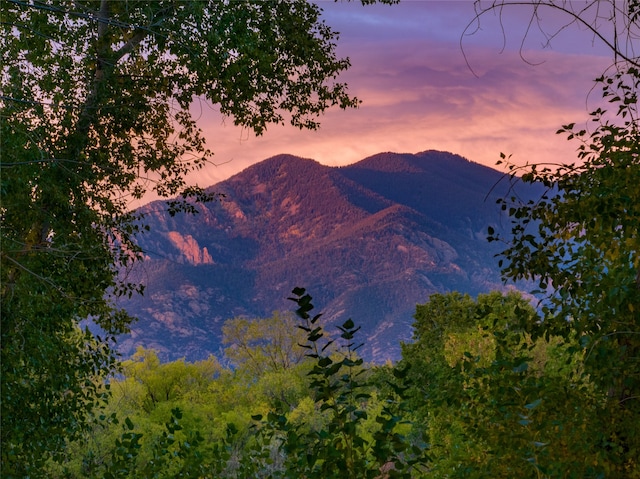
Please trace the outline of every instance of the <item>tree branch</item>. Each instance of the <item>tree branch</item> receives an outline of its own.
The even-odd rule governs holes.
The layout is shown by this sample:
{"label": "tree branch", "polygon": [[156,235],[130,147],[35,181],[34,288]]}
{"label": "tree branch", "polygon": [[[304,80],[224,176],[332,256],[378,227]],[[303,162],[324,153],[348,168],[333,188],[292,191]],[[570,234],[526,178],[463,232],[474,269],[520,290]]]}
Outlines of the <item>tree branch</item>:
{"label": "tree branch", "polygon": [[[466,63],[470,70],[475,73],[469,62],[463,46],[463,40],[465,36],[473,35],[478,30],[481,17],[490,12],[498,11],[502,27],[502,11],[505,7],[512,6],[527,6],[533,8],[532,18],[529,23],[520,46],[520,53],[522,58],[523,45],[534,21],[538,16],[538,11],[542,6],[559,11],[569,16],[572,20],[561,29],[565,29],[568,24],[576,23],[585,27],[598,39],[614,53],[615,64],[622,60],[633,66],[640,68],[640,60],[625,53],[620,49],[617,39],[619,35],[615,21],[615,15],[610,19],[614,24],[614,37],[613,41],[608,40],[599,30],[597,25],[583,18],[583,14],[588,10],[591,5],[598,4],[600,0],[596,0],[583,8],[577,12],[573,11],[570,7],[565,6],[565,3],[557,4],[550,0],[511,1],[503,0],[493,2],[490,6],[484,7],[476,0],[475,5],[476,14],[464,29],[459,42]],[[612,3],[615,12],[619,10],[613,1]],[[474,32],[468,33],[474,25],[475,25]],[[549,40],[556,35],[550,35]],[[595,18],[599,18],[599,13]]]}

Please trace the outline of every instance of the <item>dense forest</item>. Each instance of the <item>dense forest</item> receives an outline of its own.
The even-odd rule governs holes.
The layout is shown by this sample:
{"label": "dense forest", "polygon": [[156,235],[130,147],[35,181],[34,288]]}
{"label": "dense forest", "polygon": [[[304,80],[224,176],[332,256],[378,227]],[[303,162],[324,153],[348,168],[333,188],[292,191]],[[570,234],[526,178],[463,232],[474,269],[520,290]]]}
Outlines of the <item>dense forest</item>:
{"label": "dense forest", "polygon": [[132,359],[123,362],[121,373],[102,386],[110,392],[104,409],[82,441],[71,445],[62,461],[49,463],[48,477],[223,477],[244,478],[267,477],[367,478],[388,477],[638,477],[638,458],[626,451],[638,451],[635,424],[627,423],[627,435],[617,436],[612,428],[621,419],[584,369],[584,361],[588,351],[568,338],[553,336],[533,338],[529,325],[539,320],[535,309],[518,293],[481,295],[476,299],[457,293],[435,295],[425,304],[416,307],[414,340],[403,346],[403,359],[396,364],[366,365],[358,356],[358,327],[349,321],[335,331],[324,331],[321,314],[313,314],[310,295],[297,288],[292,298],[298,305],[297,314],[277,314],[268,319],[231,319],[224,324],[225,358],[187,363],[181,360],[162,364],[153,350],[139,349]]}
{"label": "dense forest", "polygon": [[[1,5],[0,135],[2,156],[1,201],[1,466],[3,478],[77,477],[114,478],[286,477],[290,478],[495,477],[640,478],[640,122],[637,110],[640,62],[634,48],[639,35],[640,1],[591,0],[574,11],[572,3],[554,0],[477,4],[477,20],[515,4],[530,3],[532,26],[540,26],[545,7],[567,15],[566,26],[578,24],[612,49],[612,65],[594,84],[603,101],[590,115],[587,129],[568,123],[557,131],[577,144],[577,159],[563,164],[516,166],[503,156],[509,179],[545,185],[549,193],[525,204],[508,195],[499,204],[512,218],[508,236],[489,231],[490,241],[505,241],[500,263],[504,280],[533,280],[539,300],[533,306],[516,294],[491,293],[474,299],[457,293],[433,296],[416,308],[413,340],[402,346],[402,359],[395,364],[366,365],[359,356],[359,327],[349,319],[336,330],[326,331],[307,291],[295,287],[291,295],[295,311],[260,320],[232,319],[225,326],[226,356],[195,363],[160,363],[153,351],[141,350],[131,359],[120,362],[113,343],[134,319],[118,308],[116,299],[143,291],[120,274],[143,256],[134,238],[144,227],[127,203],[151,190],[170,199],[171,214],[193,213],[198,202],[217,199],[185,184],[184,174],[205,164],[211,153],[189,109],[194,97],[206,98],[237,123],[258,133],[287,120],[299,128],[317,129],[317,117],[329,107],[351,108],[358,103],[335,78],[350,62],[336,56],[336,34],[320,18],[320,7],[307,1],[271,2],[59,0],[38,1],[4,0]],[[103,329],[99,335],[82,326],[88,317]]]}

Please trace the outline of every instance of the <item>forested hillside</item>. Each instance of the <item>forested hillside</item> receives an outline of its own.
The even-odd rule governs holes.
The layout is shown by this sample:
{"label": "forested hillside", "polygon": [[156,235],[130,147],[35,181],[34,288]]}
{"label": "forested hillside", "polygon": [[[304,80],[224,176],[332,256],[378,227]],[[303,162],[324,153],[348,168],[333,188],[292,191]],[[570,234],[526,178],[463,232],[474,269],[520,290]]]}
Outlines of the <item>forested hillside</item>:
{"label": "forested hillside", "polygon": [[630,436],[624,439],[607,435],[614,413],[584,366],[586,351],[562,336],[532,337],[529,326],[539,320],[536,311],[518,293],[481,295],[476,299],[457,293],[432,295],[429,302],[416,306],[414,339],[402,347],[402,358],[397,364],[369,365],[359,357],[361,328],[351,321],[327,330],[304,290],[296,289],[291,296],[297,304],[297,315],[281,314],[259,320],[231,319],[224,324],[225,356],[190,363],[180,360],[163,364],[154,351],[141,348],[122,365],[122,375],[108,382],[111,395],[105,412],[88,433],[86,443],[70,448],[61,464],[50,464],[49,477],[93,478],[98,477],[222,477],[245,478],[265,477],[346,478],[414,477],[437,478],[462,477],[525,478],[552,477],[638,477],[640,463],[622,447],[635,450],[638,441]]}
{"label": "forested hillside", "polygon": [[220,351],[222,322],[237,316],[260,318],[287,307],[287,292],[296,285],[306,285],[324,305],[325,320],[334,325],[351,318],[362,326],[366,343],[361,352],[365,359],[379,362],[400,357],[399,342],[410,338],[412,317],[416,305],[437,292],[459,291],[473,295],[506,288],[501,280],[496,257],[501,245],[487,242],[487,226],[507,233],[508,217],[496,201],[511,196],[524,200],[538,198],[544,191],[537,185],[509,185],[508,175],[447,152],[429,151],[415,154],[381,153],[346,167],[334,168],[290,155],[279,155],[256,164],[225,181],[206,189],[224,195],[217,203],[193,204],[199,213],[171,215],[165,202],[156,202],[138,210],[151,230],[139,235],[138,242],[147,258],[126,276],[145,285],[145,294],[118,303],[138,319],[130,336],[119,337],[120,351],[131,356],[139,344],[157,350],[162,359],[203,359]]}

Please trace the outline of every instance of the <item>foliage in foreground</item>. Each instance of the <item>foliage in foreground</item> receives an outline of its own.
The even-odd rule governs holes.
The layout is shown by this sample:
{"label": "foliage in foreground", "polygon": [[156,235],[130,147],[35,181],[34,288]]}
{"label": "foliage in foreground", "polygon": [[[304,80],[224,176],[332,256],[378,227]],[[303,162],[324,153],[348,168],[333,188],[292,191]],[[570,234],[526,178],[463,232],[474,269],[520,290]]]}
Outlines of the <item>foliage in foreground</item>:
{"label": "foliage in foreground", "polygon": [[[183,200],[169,200],[169,213],[198,212],[195,203],[218,198],[186,184],[185,176],[210,162],[212,155],[192,113],[193,101],[207,102],[236,123],[260,135],[270,125],[288,122],[299,128],[317,129],[319,116],[330,107],[352,108],[359,103],[336,78],[350,63],[336,54],[336,33],[322,21],[318,4],[301,0],[282,2],[247,1],[9,0],[0,2],[0,150],[0,237],[1,373],[2,399],[0,417],[3,475],[21,478],[36,475],[47,458],[61,453],[66,440],[79,436],[102,401],[102,392],[91,386],[115,369],[114,337],[126,330],[131,319],[118,305],[118,298],[139,293],[143,286],[131,283],[123,273],[142,256],[135,237],[144,230],[137,214],[131,211],[131,201],[140,201],[148,191],[166,199],[182,194]],[[79,324],[90,317],[106,334],[98,336],[79,331]]]}
{"label": "foliage in foreground", "polygon": [[[566,125],[557,132],[579,142],[577,162],[552,168],[529,165],[523,168],[522,181],[541,183],[549,189],[549,194],[534,202],[519,204],[516,198],[506,198],[502,206],[512,217],[512,230],[500,263],[506,280],[528,279],[536,281],[545,300],[541,304],[543,320],[526,325],[533,338],[554,335],[574,342],[574,349],[584,351],[584,368],[602,399],[597,412],[603,419],[598,428],[592,429],[589,436],[598,435],[602,449],[596,454],[609,464],[608,477],[640,477],[640,438],[637,433],[640,422],[640,118],[638,114],[638,90],[640,86],[640,67],[626,65],[611,75],[599,78],[597,82],[611,111],[602,107],[592,112],[589,129],[578,129],[574,124]],[[514,178],[519,169],[510,165]]]}
{"label": "foliage in foreground", "polygon": [[[67,462],[60,465],[50,464],[49,477],[128,478],[174,477],[293,478],[342,478],[413,477],[427,468],[426,445],[419,428],[411,424],[406,406],[409,388],[406,383],[406,370],[393,368],[381,376],[374,374],[376,368],[367,367],[356,354],[358,329],[350,319],[339,327],[339,340],[328,339],[320,322],[320,314],[311,317],[311,297],[302,289],[295,289],[293,299],[298,305],[299,328],[305,333],[306,342],[297,348],[305,354],[306,359],[283,368],[276,364],[256,372],[255,365],[243,361],[265,350],[283,352],[288,349],[278,346],[285,328],[274,332],[269,320],[264,321],[263,337],[233,370],[222,367],[214,358],[190,364],[183,361],[161,364],[154,352],[140,349],[134,358],[123,365],[124,378],[112,381],[111,414],[105,414],[83,444],[70,444]],[[238,319],[227,322],[225,330],[239,340],[237,330],[248,331],[247,320]],[[226,351],[234,358],[238,358],[237,343],[232,343]]]}
{"label": "foliage in foreground", "polygon": [[[155,364],[150,353],[138,377],[123,379],[133,398],[145,397],[135,422],[106,413],[101,426],[87,428],[107,394],[99,379],[114,365],[109,338],[126,328],[128,319],[111,301],[136,291],[136,286],[117,279],[117,270],[137,258],[135,218],[127,212],[127,197],[140,198],[148,184],[139,175],[158,174],[158,194],[178,193],[189,168],[201,166],[208,153],[188,110],[193,95],[209,92],[225,113],[258,132],[288,110],[297,126],[315,128],[314,116],[333,104],[353,106],[342,84],[324,85],[348,64],[334,57],[333,33],[317,20],[317,8],[306,2],[102,2],[3,2],[2,45],[2,230],[2,472],[4,477],[68,476],[87,477],[302,477],[382,476],[409,474],[448,477],[640,477],[640,436],[640,256],[640,162],[637,93],[640,80],[637,58],[622,57],[627,67],[600,79],[603,98],[610,100],[613,114],[595,110],[593,131],[567,125],[560,131],[580,140],[579,163],[541,170],[532,165],[521,179],[545,183],[554,194],[527,205],[503,203],[514,220],[510,245],[504,254],[506,279],[537,279],[543,293],[551,289],[539,321],[517,303],[509,314],[510,301],[479,299],[477,305],[460,298],[434,301],[447,309],[430,312],[403,360],[419,367],[412,384],[367,383],[364,367],[351,355],[354,327],[346,322],[340,334],[347,343],[347,356],[335,357],[320,348],[309,367],[313,396],[296,399],[297,392],[278,386],[290,403],[288,412],[272,395],[272,403],[249,404],[253,418],[232,409],[217,430],[198,432],[201,427],[225,416],[209,412],[187,416],[196,392],[235,383],[237,378],[214,365]],[[401,406],[404,398],[414,401],[416,416],[410,435],[402,435]],[[103,339],[78,331],[77,321],[91,315],[108,333]],[[639,14],[636,0],[622,13],[632,41]],[[74,452],[84,434],[95,434],[100,446]],[[418,423],[429,435],[431,460],[423,459]],[[262,377],[234,391],[233,401],[254,399],[245,395]],[[69,453],[69,475],[49,461],[47,474],[40,469],[50,457],[62,463]],[[168,388],[152,370],[179,372]],[[269,55],[283,51],[286,67]],[[405,376],[405,369],[392,369],[387,376]],[[385,402],[387,387],[398,397]],[[311,344],[317,330],[307,324]],[[503,8],[511,2],[495,2],[490,8]],[[565,4],[543,3],[563,10]],[[172,212],[190,205],[174,204]],[[180,160],[193,153],[189,165]]]}
{"label": "foliage in foreground", "polygon": [[606,457],[599,433],[607,421],[602,408],[603,397],[594,387],[583,366],[584,351],[575,347],[575,341],[554,336],[534,339],[528,332],[529,326],[539,320],[536,311],[517,293],[502,294],[494,292],[474,299],[458,293],[432,295],[428,303],[417,306],[414,341],[403,346],[403,363],[410,365],[410,374],[415,384],[420,384],[423,394],[410,404],[427,430],[431,445],[432,473],[433,478],[598,477],[606,472],[612,457]]}
{"label": "foliage in foreground", "polygon": [[[306,359],[283,368],[277,363],[259,370],[245,360],[264,351],[292,353],[282,335],[290,326],[274,330],[275,321],[265,319],[261,339],[256,330],[261,320],[229,320],[225,329],[238,341],[250,344],[237,333],[244,330],[255,343],[230,369],[214,358],[194,363],[179,361],[163,364],[153,351],[140,349],[133,359],[123,364],[124,377],[111,381],[112,398],[105,414],[82,443],[70,443],[63,464],[49,463],[48,477],[126,478],[177,477],[209,478],[373,478],[390,477],[463,478],[565,478],[636,477],[627,452],[607,434],[614,418],[607,399],[584,366],[588,353],[575,338],[532,336],[528,329],[539,321],[538,313],[519,294],[494,292],[474,299],[459,293],[433,295],[428,303],[417,306],[414,341],[403,346],[402,360],[397,365],[369,366],[356,355],[358,328],[349,320],[339,327],[335,342],[328,338],[321,324],[321,315],[311,316],[311,298],[299,288],[292,299],[297,302],[298,326],[307,338],[294,355],[304,351]],[[228,338],[227,353],[238,359],[237,344]],[[623,475],[618,472],[622,464],[628,467]]]}

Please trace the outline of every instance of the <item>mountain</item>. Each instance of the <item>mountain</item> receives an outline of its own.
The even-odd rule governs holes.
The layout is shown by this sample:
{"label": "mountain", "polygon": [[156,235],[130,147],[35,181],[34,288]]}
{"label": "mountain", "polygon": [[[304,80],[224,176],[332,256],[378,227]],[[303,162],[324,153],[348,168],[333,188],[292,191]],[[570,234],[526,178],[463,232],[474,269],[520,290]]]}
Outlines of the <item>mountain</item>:
{"label": "mountain", "polygon": [[[399,342],[409,340],[415,304],[426,302],[432,293],[457,290],[474,295],[494,289],[503,289],[495,256],[500,247],[485,240],[488,225],[500,230],[509,223],[496,206],[496,199],[512,193],[502,173],[450,153],[429,151],[416,154],[381,153],[346,167],[327,167],[309,159],[286,155],[269,158],[208,189],[226,195],[222,201],[198,206],[200,214],[169,216],[165,202],[154,202],[140,209],[152,231],[139,238],[147,259],[127,275],[146,284],[146,294],[121,304],[139,319],[130,334],[120,339],[120,348],[125,355],[132,353],[138,344],[157,349],[165,359],[196,359],[221,352],[221,323],[236,316],[266,317],[276,310],[292,310],[293,303],[286,299],[294,286],[306,287],[328,324],[338,324],[350,318],[362,326],[366,343],[362,350],[366,359],[380,361],[399,357]],[[529,188],[518,193],[525,198],[537,193]]]}

